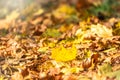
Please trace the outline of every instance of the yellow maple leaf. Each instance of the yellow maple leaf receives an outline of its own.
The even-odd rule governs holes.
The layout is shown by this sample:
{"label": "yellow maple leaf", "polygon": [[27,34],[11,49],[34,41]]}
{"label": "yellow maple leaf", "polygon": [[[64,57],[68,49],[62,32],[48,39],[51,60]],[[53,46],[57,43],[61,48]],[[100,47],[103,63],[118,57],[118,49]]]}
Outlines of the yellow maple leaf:
{"label": "yellow maple leaf", "polygon": [[52,51],[52,53],[51,57],[57,61],[68,61],[72,60],[76,58],[77,50],[75,46],[73,46],[70,48],[65,48],[61,45],[60,47],[56,48],[55,47]]}

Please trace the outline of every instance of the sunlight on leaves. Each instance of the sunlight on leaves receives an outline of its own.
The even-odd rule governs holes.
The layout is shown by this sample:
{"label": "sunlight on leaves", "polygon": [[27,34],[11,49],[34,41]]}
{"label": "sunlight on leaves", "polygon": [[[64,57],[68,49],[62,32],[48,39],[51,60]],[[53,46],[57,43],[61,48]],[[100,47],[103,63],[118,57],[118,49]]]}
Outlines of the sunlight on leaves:
{"label": "sunlight on leaves", "polygon": [[100,37],[111,37],[112,35],[112,29],[110,29],[103,25],[99,24],[95,25],[91,25],[91,31],[94,35],[95,34]]}
{"label": "sunlight on leaves", "polygon": [[88,43],[92,41],[90,40],[86,40],[83,38],[88,37],[92,35],[90,32],[90,30],[84,31],[82,29],[78,29],[75,34],[76,37],[77,35],[77,39],[75,39],[74,43]]}
{"label": "sunlight on leaves", "polygon": [[91,35],[91,36],[96,35],[100,37],[105,37],[103,38],[110,37],[114,34],[112,34],[112,29],[109,28],[103,25],[99,24],[95,25],[93,24],[89,26],[84,26],[84,30],[83,28],[81,29],[79,29],[77,30],[75,35],[78,36],[82,36],[87,37]]}
{"label": "sunlight on leaves", "polygon": [[107,53],[108,52],[115,51],[117,49],[113,47],[114,48],[111,48],[103,51]]}
{"label": "sunlight on leaves", "polygon": [[78,29],[75,34],[77,36],[81,36],[85,33],[81,30],[83,29]]}
{"label": "sunlight on leaves", "polygon": [[19,12],[18,13],[16,9],[15,11],[11,12],[10,14],[6,16],[6,20],[9,21],[11,21],[17,19],[19,16],[20,15]]}
{"label": "sunlight on leaves", "polygon": [[41,8],[34,13],[35,16],[40,15],[45,11]]}
{"label": "sunlight on leaves", "polygon": [[48,47],[41,47],[43,48],[39,48],[38,51],[39,52],[45,53],[48,49]]}
{"label": "sunlight on leaves", "polygon": [[69,61],[75,59],[77,55],[77,50],[75,46],[73,46],[70,48],[65,48],[61,45],[60,47],[56,48],[55,47],[52,51],[52,53],[51,57],[57,61]]}

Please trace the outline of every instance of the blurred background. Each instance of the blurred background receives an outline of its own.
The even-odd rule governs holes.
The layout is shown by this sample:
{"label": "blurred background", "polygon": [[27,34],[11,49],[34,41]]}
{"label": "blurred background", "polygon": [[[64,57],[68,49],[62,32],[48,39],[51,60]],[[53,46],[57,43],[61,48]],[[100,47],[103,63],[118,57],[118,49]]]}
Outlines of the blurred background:
{"label": "blurred background", "polygon": [[[41,7],[47,8],[48,11],[49,9],[50,11],[51,7],[55,7],[62,3],[71,4],[69,5],[76,6],[74,7],[78,10],[89,8],[89,10],[88,11],[96,15],[100,12],[101,13],[107,15],[105,14],[109,13],[113,14],[114,11],[120,12],[120,1],[118,0],[0,0],[0,18],[4,18],[6,15],[15,10],[17,10],[19,12],[23,11],[25,13],[23,14],[27,13],[25,14],[29,14],[26,12],[25,11],[27,7],[27,11],[30,12],[34,11],[40,8]],[[120,15],[118,13],[114,13],[115,17],[116,16]],[[29,10],[31,11],[28,11]]]}

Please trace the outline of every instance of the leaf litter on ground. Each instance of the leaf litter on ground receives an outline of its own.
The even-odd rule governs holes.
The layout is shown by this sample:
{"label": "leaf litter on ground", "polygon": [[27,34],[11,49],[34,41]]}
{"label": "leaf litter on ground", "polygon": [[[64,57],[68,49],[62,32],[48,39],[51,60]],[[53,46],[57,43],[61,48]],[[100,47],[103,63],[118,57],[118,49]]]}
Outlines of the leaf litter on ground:
{"label": "leaf litter on ground", "polygon": [[[14,11],[5,18],[4,19],[0,19],[0,30],[2,30],[2,34],[0,31],[0,79],[3,80],[3,79],[7,80],[12,79],[10,80],[15,80],[17,76],[18,80],[26,80],[30,79],[32,80],[36,79],[45,80],[108,80],[110,79],[115,80],[119,80],[120,67],[120,34],[119,36],[120,19],[118,18],[110,18],[105,21],[104,21],[99,18],[100,17],[95,15],[91,17],[91,13],[90,15],[87,19],[83,20],[83,19],[80,15],[84,13],[84,10],[79,12],[75,7],[65,3],[64,4],[58,3],[57,7],[53,6],[53,10],[46,12],[45,8],[39,7],[33,3],[20,13],[17,12],[17,10]],[[100,7],[100,11],[104,11],[102,10],[104,6],[100,5],[103,7]],[[23,15],[25,19],[21,19],[21,15]],[[34,12],[33,10],[35,6],[36,10]],[[107,14],[105,13],[104,17]],[[83,17],[89,16],[87,15]]]}

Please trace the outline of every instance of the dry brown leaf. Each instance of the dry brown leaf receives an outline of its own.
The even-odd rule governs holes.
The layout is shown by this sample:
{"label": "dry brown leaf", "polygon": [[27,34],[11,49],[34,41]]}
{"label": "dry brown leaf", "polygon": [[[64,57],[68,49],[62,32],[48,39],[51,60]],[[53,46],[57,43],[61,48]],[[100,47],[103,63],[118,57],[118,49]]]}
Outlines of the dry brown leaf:
{"label": "dry brown leaf", "polygon": [[16,72],[11,76],[11,80],[24,80],[22,74],[18,72]]}

